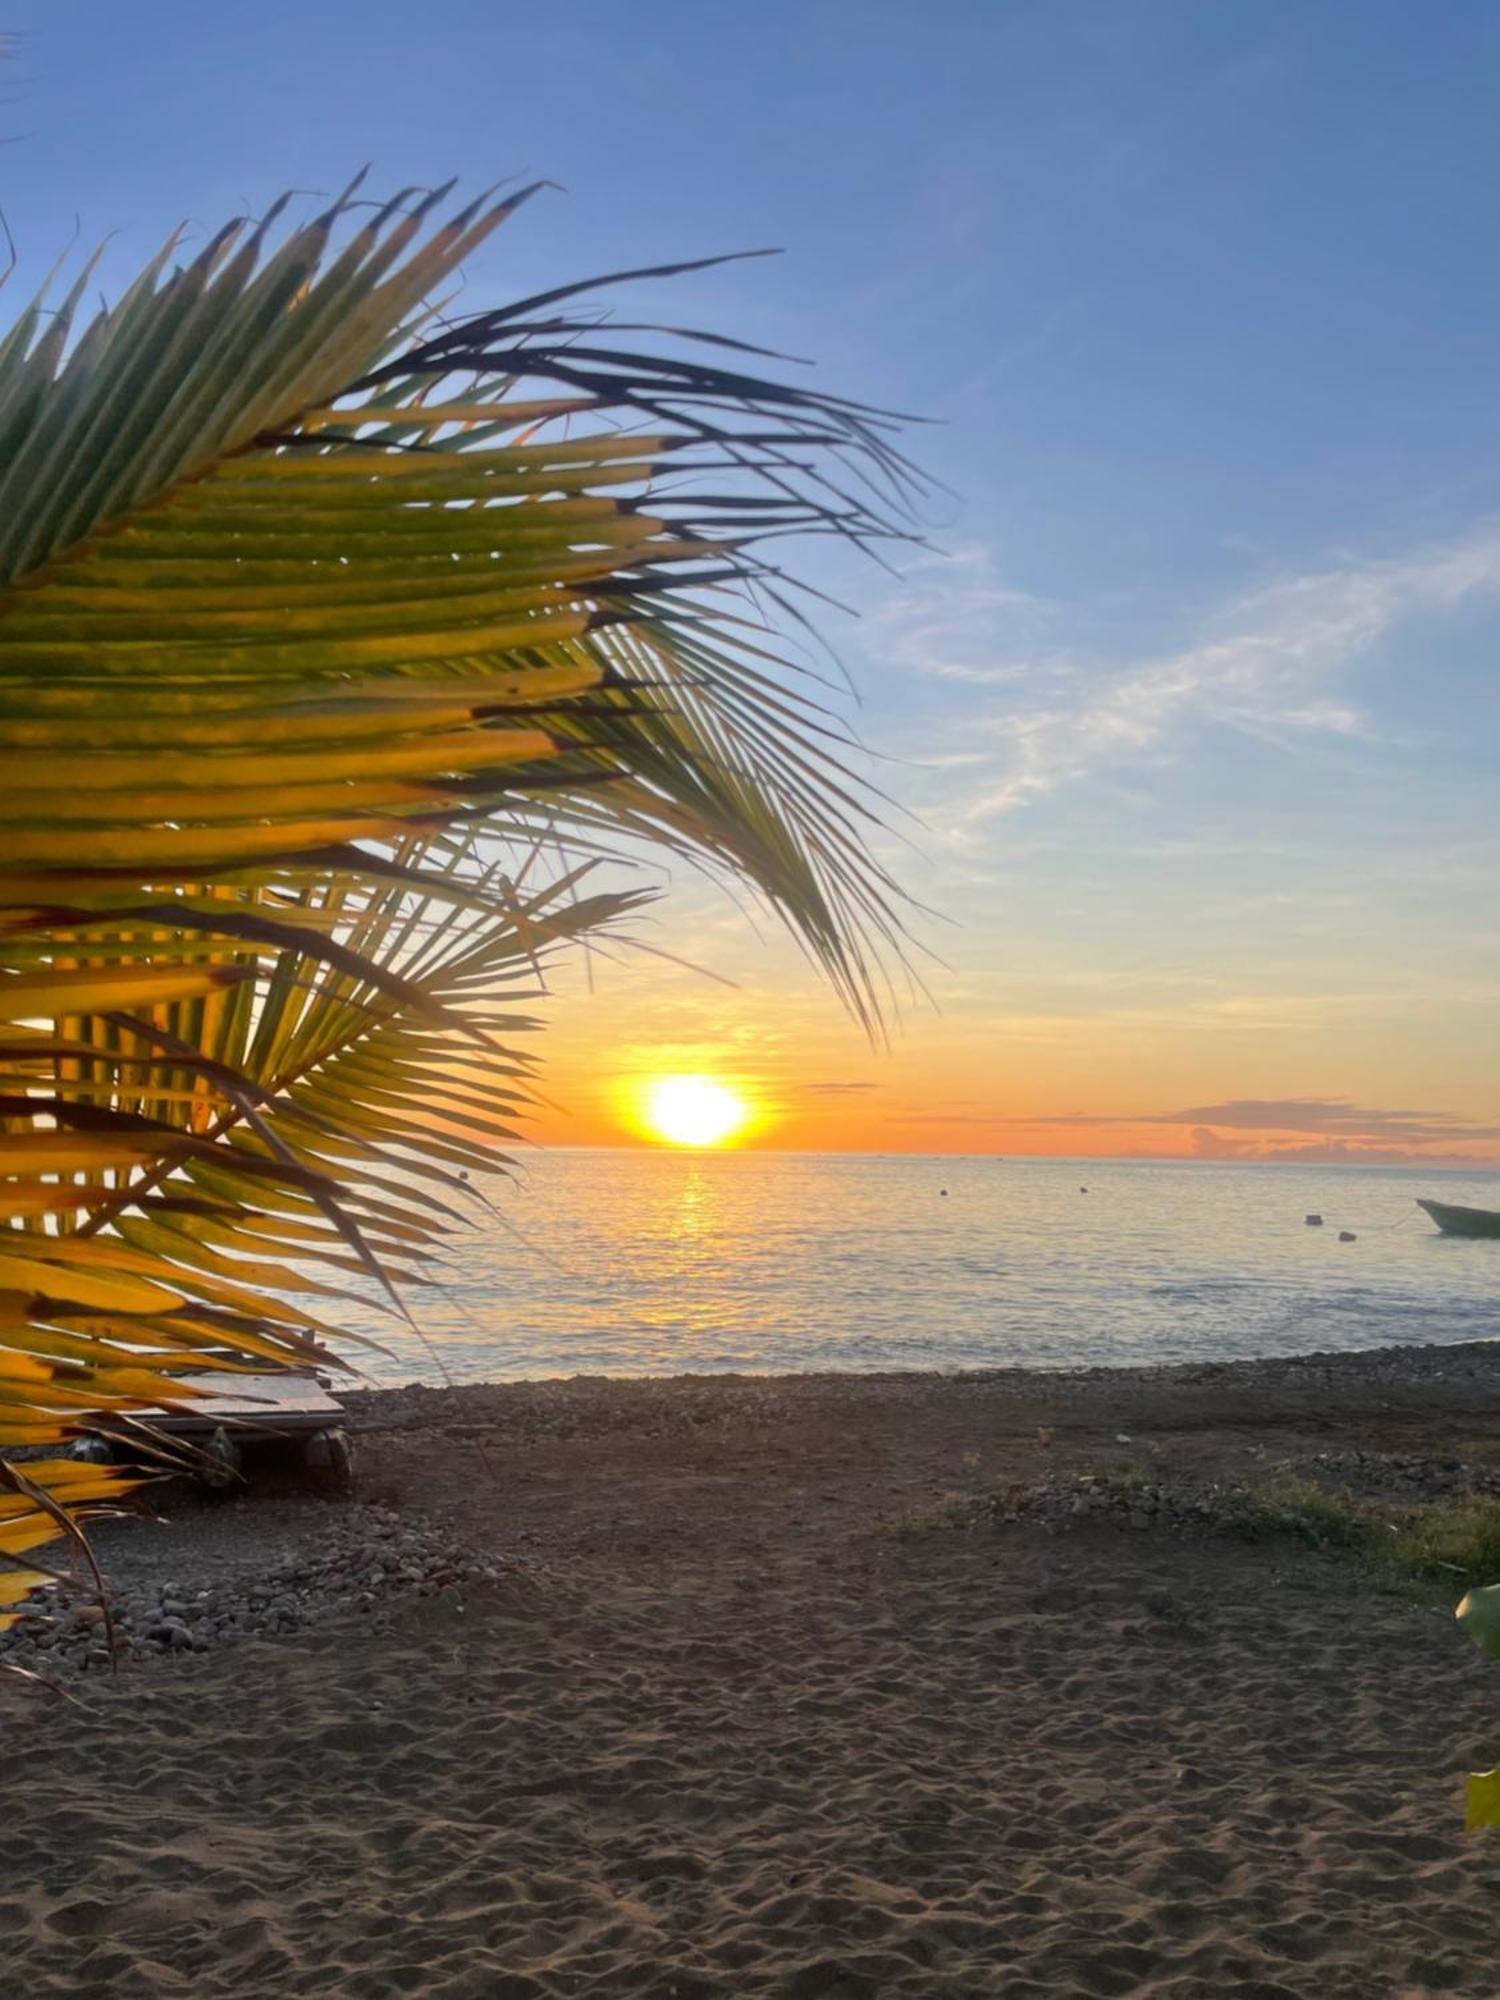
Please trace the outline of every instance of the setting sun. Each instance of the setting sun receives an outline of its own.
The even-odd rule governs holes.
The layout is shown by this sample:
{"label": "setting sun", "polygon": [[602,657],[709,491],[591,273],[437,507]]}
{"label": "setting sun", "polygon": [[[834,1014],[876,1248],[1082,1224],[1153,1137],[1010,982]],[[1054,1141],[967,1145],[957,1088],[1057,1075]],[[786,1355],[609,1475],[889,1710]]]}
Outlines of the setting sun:
{"label": "setting sun", "polygon": [[749,1117],[749,1105],[735,1089],[716,1079],[698,1074],[662,1077],[649,1086],[644,1097],[644,1121],[649,1132],[662,1142],[685,1147],[710,1147],[725,1143],[743,1128]]}

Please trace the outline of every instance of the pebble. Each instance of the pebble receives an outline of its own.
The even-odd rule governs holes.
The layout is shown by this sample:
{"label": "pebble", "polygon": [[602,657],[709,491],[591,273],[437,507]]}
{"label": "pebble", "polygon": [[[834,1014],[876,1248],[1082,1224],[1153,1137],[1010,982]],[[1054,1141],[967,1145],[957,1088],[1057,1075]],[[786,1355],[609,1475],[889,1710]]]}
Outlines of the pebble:
{"label": "pebble", "polygon": [[[260,1551],[265,1566],[214,1577],[210,1585],[174,1580],[110,1596],[110,1612],[118,1665],[191,1656],[244,1640],[281,1636],[349,1614],[363,1616],[436,1595],[462,1609],[464,1587],[497,1579],[495,1564],[481,1563],[421,1517],[396,1515],[384,1509],[356,1508],[330,1532],[320,1527],[315,1549]],[[80,1587],[64,1584],[32,1601],[34,1606],[0,1637],[0,1662],[38,1666],[52,1675],[109,1670],[113,1663],[104,1636],[104,1608]]]}

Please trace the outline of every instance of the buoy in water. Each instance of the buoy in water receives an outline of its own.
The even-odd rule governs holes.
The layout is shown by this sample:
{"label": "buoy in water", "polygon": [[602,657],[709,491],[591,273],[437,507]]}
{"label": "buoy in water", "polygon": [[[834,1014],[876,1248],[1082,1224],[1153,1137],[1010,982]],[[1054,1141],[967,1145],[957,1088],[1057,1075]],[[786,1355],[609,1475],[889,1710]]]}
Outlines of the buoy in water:
{"label": "buoy in water", "polygon": [[1308,1226],[1323,1226],[1323,1219],[1321,1214],[1313,1213],[1308,1213],[1305,1217],[1305,1224]]}
{"label": "buoy in water", "polygon": [[1346,1231],[1340,1231],[1338,1237],[1339,1242],[1354,1242],[1358,1239],[1354,1232]]}

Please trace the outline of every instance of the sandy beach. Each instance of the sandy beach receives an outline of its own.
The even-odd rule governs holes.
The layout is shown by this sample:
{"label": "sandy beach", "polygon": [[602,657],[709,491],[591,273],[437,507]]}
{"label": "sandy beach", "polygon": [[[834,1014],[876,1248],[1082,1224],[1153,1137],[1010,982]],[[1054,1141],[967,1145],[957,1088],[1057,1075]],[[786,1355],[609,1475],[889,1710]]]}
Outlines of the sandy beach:
{"label": "sandy beach", "polygon": [[1234,1480],[1333,1451],[1412,1463],[1478,1451],[1500,1417],[1500,1349],[1476,1347],[1180,1370],[1044,1375],[582,1380],[352,1397],[362,1454],[357,1502],[271,1492],[100,1533],[113,1581],[183,1590],[274,1557],[296,1576],[352,1521],[420,1518],[455,1566],[300,1628],[76,1675],[67,1700],[9,1683],[3,1839],[8,1992],[73,2000],[299,1995],[465,2000],[762,1995],[788,2000],[1138,1995],[1266,2000],[1491,1995],[1500,1849],[1461,1830],[1462,1773],[1500,1757],[1500,1674],[1455,1632],[1450,1601],[1305,1545],[1095,1519],[1011,1520],[974,1502],[1012,1482],[1139,1463]]}

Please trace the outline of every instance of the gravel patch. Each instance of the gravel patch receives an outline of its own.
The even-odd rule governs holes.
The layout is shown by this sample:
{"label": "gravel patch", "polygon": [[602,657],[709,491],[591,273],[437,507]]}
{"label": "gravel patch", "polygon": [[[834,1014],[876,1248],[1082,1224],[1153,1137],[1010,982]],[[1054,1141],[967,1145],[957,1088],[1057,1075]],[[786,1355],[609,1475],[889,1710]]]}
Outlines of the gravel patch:
{"label": "gravel patch", "polygon": [[[249,1639],[265,1640],[338,1620],[377,1622],[406,1602],[431,1598],[459,1608],[472,1585],[497,1580],[502,1571],[494,1561],[480,1561],[425,1518],[377,1506],[307,1509],[295,1546],[272,1547],[252,1516],[234,1538],[240,1546],[198,1563],[183,1546],[160,1552],[177,1570],[160,1576],[161,1559],[127,1580],[118,1573],[125,1566],[102,1559],[117,1664],[148,1664],[199,1654]],[[112,1670],[104,1610],[91,1589],[65,1583],[38,1600],[38,1608],[0,1636],[0,1662],[53,1676]]]}
{"label": "gravel patch", "polygon": [[[1330,1496],[1391,1505],[1392,1510],[1471,1497],[1500,1502],[1500,1472],[1453,1457],[1427,1459],[1355,1450],[1341,1453],[1321,1452],[1271,1465],[1256,1483],[1217,1480],[1162,1468],[1150,1475],[1124,1471],[1039,1476],[974,1499],[953,1501],[954,1518],[970,1526],[1028,1521],[1100,1520],[1135,1529],[1193,1529],[1259,1535],[1289,1506],[1277,1489],[1290,1481],[1313,1487]],[[1308,1524],[1309,1539],[1318,1539],[1316,1523]]]}

